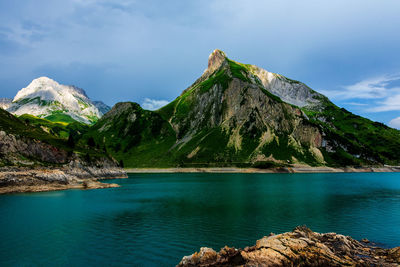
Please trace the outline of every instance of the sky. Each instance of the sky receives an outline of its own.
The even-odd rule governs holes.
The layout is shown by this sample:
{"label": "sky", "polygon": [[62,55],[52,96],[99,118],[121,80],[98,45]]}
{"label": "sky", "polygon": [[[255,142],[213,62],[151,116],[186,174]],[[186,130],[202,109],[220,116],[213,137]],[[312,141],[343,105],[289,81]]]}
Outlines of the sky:
{"label": "sky", "polygon": [[72,84],[84,89],[92,100],[101,100],[111,106],[120,101],[130,101],[137,102],[147,109],[155,109],[173,100],[199,77],[207,66],[208,55],[215,49],[222,49],[232,60],[252,64],[303,82],[315,90],[327,95],[334,103],[355,113],[400,129],[400,0],[338,0],[332,1],[310,0],[208,0],[169,0],[121,0],[117,1],[103,0],[24,0],[18,1],[0,0],[0,97],[14,97],[18,90],[26,86],[36,77],[47,76],[63,84]]}

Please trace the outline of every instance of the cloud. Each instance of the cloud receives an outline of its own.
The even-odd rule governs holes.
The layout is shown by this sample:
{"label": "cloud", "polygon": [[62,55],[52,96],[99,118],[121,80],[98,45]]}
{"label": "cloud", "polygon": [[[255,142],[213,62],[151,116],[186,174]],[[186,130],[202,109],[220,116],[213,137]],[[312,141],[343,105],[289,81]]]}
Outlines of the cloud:
{"label": "cloud", "polygon": [[381,99],[387,97],[391,95],[395,92],[400,92],[400,87],[390,87],[391,82],[400,81],[400,77],[399,73],[394,75],[385,75],[377,77],[369,78],[358,82],[352,85],[344,86],[342,90],[325,91],[324,93],[330,97],[334,99]]}
{"label": "cloud", "polygon": [[[353,78],[361,73],[374,73],[378,70],[384,73],[400,69],[400,55],[397,51],[400,44],[397,21],[400,0],[375,1],[353,0],[320,1],[316,0],[293,1],[235,0],[191,1],[139,0],[81,0],[63,1],[41,0],[27,0],[22,3],[17,1],[0,1],[0,71],[1,96],[12,96],[36,77],[39,68],[41,75],[53,76],[57,80],[83,86],[90,96],[101,99],[110,104],[128,99],[139,102],[146,97],[152,99],[172,99],[199,77],[206,66],[208,54],[216,48],[224,49],[231,58],[241,62],[255,64],[267,69],[304,82],[315,88],[335,88],[339,80],[344,84],[350,84]],[[71,70],[70,65],[96,66],[96,72],[90,67],[82,67],[79,72]]]}
{"label": "cloud", "polygon": [[321,91],[334,100],[351,100],[348,102],[342,102],[345,104],[362,108],[363,112],[371,113],[393,111],[400,111],[400,74],[389,74],[381,76],[365,79],[354,84],[342,87],[342,90],[326,91]]}
{"label": "cloud", "polygon": [[368,110],[371,112],[376,112],[395,111],[399,111],[400,109],[400,94],[395,95],[387,97],[384,101],[378,101],[376,106]]}
{"label": "cloud", "polygon": [[400,130],[400,117],[396,117],[398,118],[393,119],[389,122],[389,126],[393,128],[395,128]]}
{"label": "cloud", "polygon": [[348,103],[344,103],[346,104],[354,106],[365,106],[369,105],[365,103],[353,102],[346,102]]}
{"label": "cloud", "polygon": [[144,103],[143,101],[142,106],[144,109],[151,110],[156,110],[168,104],[170,102],[166,100],[157,100],[153,99],[145,98]]}

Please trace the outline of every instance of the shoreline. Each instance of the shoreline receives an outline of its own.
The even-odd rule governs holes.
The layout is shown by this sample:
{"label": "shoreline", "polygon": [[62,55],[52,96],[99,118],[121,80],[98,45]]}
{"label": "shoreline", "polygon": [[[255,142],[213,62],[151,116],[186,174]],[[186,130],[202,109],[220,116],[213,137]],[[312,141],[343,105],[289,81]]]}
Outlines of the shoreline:
{"label": "shoreline", "polygon": [[286,167],[265,169],[251,168],[223,167],[213,167],[191,168],[178,168],[180,167],[172,168],[124,168],[126,173],[351,173],[374,172],[400,172],[400,167],[396,166],[372,167],[359,167],[361,168],[347,167],[336,168],[330,167],[320,167],[298,166],[293,167]]}
{"label": "shoreline", "polygon": [[[0,194],[26,193],[31,192],[39,192],[56,191],[74,189],[86,190],[91,189],[98,189],[119,187],[119,185],[114,183],[102,183],[101,180],[118,179],[128,178],[128,176],[122,175],[120,171],[113,171],[107,173],[107,168],[99,168],[97,175],[90,175],[89,173],[80,171],[73,173],[74,175],[59,169],[23,170],[8,172],[0,169],[0,182],[4,181],[6,175],[10,183],[4,186],[0,186]],[[177,168],[125,168],[122,172],[134,174],[139,173],[145,174],[170,173],[241,173],[247,174],[256,173],[262,174],[273,173],[335,173],[388,172],[400,172],[400,167],[396,166],[370,167],[359,167],[361,168],[345,167],[340,168],[326,167],[294,166],[292,167],[285,167],[265,169],[228,167]]]}
{"label": "shoreline", "polygon": [[98,168],[94,167],[82,167],[78,168],[74,167],[67,167],[65,166],[60,168],[30,168],[10,167],[0,168],[0,194],[26,193],[31,192],[39,192],[56,191],[72,189],[79,189],[84,190],[93,189],[112,188],[119,187],[119,185],[114,183],[103,183],[101,180],[128,178],[125,172],[121,169],[113,167]]}
{"label": "shoreline", "polygon": [[113,183],[103,183],[95,179],[89,179],[80,183],[62,185],[64,184],[57,184],[35,185],[32,186],[28,185],[24,185],[5,187],[0,188],[0,194],[7,194],[28,193],[43,192],[56,191],[60,191],[74,189],[85,190],[96,189],[113,188],[120,187],[120,185]]}

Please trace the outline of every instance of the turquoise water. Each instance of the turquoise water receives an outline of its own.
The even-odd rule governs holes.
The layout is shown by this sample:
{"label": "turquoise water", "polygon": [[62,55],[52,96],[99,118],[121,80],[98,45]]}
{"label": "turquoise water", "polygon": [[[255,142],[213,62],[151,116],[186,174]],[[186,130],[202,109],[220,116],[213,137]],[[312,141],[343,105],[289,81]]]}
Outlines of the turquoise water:
{"label": "turquoise water", "polygon": [[67,266],[93,265],[119,266],[123,265],[146,266],[175,266],[184,255],[191,254],[202,246],[212,247],[218,250],[225,245],[242,247],[254,244],[256,240],[272,232],[278,233],[292,230],[295,226],[305,224],[315,231],[324,232],[336,231],[360,239],[365,237],[387,247],[400,246],[400,173],[356,173],[352,174],[131,174],[129,179],[113,180],[109,182],[122,184],[120,188],[81,191],[73,190],[53,192],[6,195],[0,196],[0,266],[20,266],[24,265]]}

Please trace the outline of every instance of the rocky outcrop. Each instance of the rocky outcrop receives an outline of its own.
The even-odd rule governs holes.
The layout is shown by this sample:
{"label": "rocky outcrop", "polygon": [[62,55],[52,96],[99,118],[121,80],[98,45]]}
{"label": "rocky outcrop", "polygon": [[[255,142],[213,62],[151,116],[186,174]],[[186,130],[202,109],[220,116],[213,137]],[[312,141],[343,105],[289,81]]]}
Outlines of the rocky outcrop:
{"label": "rocky outcrop", "polygon": [[276,235],[272,234],[257,241],[255,246],[238,249],[227,247],[222,248],[218,253],[212,249],[203,247],[200,251],[188,256],[183,257],[178,266],[274,266],[385,266],[399,266],[400,262],[400,247],[389,249],[385,249],[377,247],[365,239],[360,242],[355,240],[350,237],[334,233],[328,233],[324,234],[316,233],[303,226],[296,228],[291,232]]}
{"label": "rocky outcrop", "polygon": [[327,98],[313,90],[303,83],[298,81],[292,80],[282,75],[269,72],[266,70],[258,67],[254,65],[250,65],[249,70],[260,79],[261,82],[265,89],[266,89],[273,94],[279,97],[284,101],[291,104],[299,107],[312,106],[316,106],[320,105],[322,100]]}
{"label": "rocky outcrop", "polygon": [[44,191],[61,190],[74,188],[79,189],[86,189],[103,188],[116,187],[119,185],[99,182],[100,179],[121,178],[126,178],[127,176],[125,171],[117,166],[114,162],[106,158],[96,160],[96,162],[88,163],[77,158],[68,164],[57,167],[52,166],[42,167],[38,166],[34,168],[28,167],[4,167],[0,168],[0,194],[19,192],[33,192]]}
{"label": "rocky outcrop", "polygon": [[45,143],[38,140],[33,139],[6,133],[5,131],[0,131],[0,154],[3,157],[0,159],[0,163],[5,160],[13,164],[17,163],[25,165],[30,165],[34,163],[34,161],[39,161],[57,164],[62,164],[67,162],[67,152],[54,146]]}

